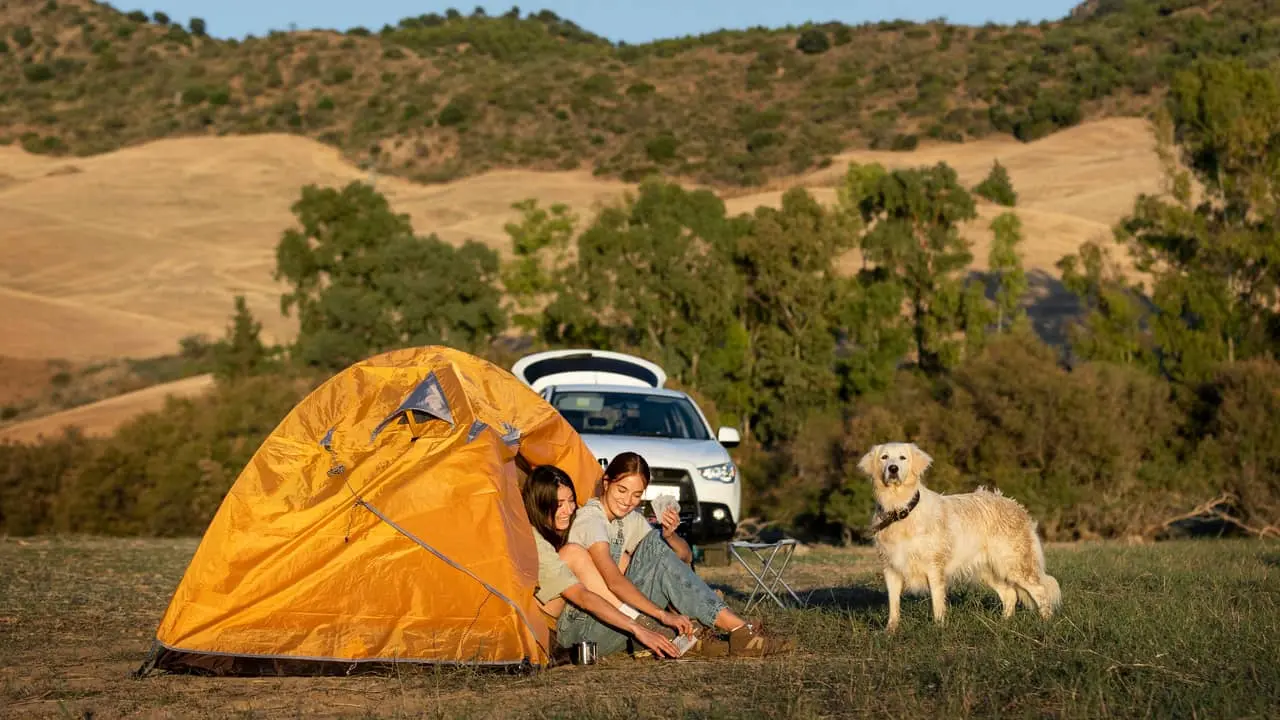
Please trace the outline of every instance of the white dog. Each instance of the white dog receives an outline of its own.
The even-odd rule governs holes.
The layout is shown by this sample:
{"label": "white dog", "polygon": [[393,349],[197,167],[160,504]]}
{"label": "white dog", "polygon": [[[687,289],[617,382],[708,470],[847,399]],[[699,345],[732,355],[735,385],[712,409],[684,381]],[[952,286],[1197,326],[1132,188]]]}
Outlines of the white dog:
{"label": "white dog", "polygon": [[933,459],[912,443],[893,443],[874,446],[861,460],[858,467],[872,478],[877,510],[872,527],[875,543],[884,565],[884,575],[889,597],[888,632],[896,631],[900,618],[900,599],[904,587],[911,593],[930,591],[934,620],[941,625],[945,619],[947,582],[978,577],[998,593],[1006,619],[1014,614],[1019,598],[1025,606],[1036,605],[1042,617],[1049,618],[1061,602],[1058,580],[1046,574],[1042,547],[1036,532],[1036,523],[1018,502],[983,488],[967,494],[941,495],[926,488],[920,478]]}

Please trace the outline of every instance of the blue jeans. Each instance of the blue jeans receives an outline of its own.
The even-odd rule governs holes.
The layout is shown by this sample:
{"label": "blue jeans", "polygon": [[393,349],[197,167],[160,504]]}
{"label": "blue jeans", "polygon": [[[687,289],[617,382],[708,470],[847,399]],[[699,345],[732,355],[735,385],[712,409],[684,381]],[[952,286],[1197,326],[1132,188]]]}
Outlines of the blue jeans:
{"label": "blue jeans", "polygon": [[[728,606],[675,554],[656,529],[642,539],[633,553],[625,575],[643,595],[660,608],[665,609],[669,606],[709,627],[713,627],[717,615]],[[557,641],[562,648],[584,641],[596,642],[600,657],[624,651],[632,637],[604,623],[570,603],[559,616],[556,629]],[[610,550],[615,562],[621,558],[621,544],[619,539],[611,542]]]}

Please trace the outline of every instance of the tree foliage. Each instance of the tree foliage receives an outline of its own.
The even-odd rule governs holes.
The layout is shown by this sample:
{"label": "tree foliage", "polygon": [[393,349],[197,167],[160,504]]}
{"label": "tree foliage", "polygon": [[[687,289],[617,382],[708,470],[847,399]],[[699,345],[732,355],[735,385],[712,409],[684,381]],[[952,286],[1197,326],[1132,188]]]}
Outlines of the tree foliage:
{"label": "tree foliage", "polygon": [[784,194],[780,209],[759,208],[737,247],[735,262],[743,294],[738,316],[746,351],[741,376],[744,385],[746,429],[765,443],[775,443],[790,437],[799,429],[807,413],[831,407],[838,398],[839,378],[832,362],[840,333],[838,307],[845,284],[835,273],[835,260],[853,246],[856,239],[838,219],[804,190],[796,188]]}
{"label": "tree foliage", "polygon": [[942,163],[927,168],[887,171],[880,165],[851,165],[839,198],[848,213],[857,215],[869,229],[860,241],[865,258],[883,269],[904,288],[909,303],[916,359],[921,368],[930,372],[944,371],[960,362],[966,347],[979,347],[990,312],[979,284],[967,281],[963,274],[972,260],[968,242],[959,235],[960,225],[976,218],[975,204],[970,194],[959,184],[955,170]]}
{"label": "tree foliage", "polygon": [[1020,303],[1028,288],[1028,282],[1017,247],[1022,241],[1022,222],[1015,213],[1005,212],[995,218],[990,225],[993,235],[988,264],[995,281],[995,301],[997,316],[997,331],[1003,332],[1006,327],[1013,327],[1026,321],[1026,314]]}
{"label": "tree foliage", "polygon": [[[1237,61],[1206,61],[1176,76],[1166,111],[1158,121],[1159,146],[1166,165],[1167,189],[1162,195],[1142,195],[1117,229],[1117,239],[1128,251],[1137,270],[1151,278],[1151,304],[1143,324],[1153,354],[1152,362],[1170,378],[1183,382],[1204,382],[1218,364],[1275,353],[1280,334],[1280,131],[1280,81],[1274,72],[1249,68]],[[1125,357],[1135,350],[1135,310],[1117,301],[1109,319],[1090,316],[1085,323],[1100,331],[1082,343],[1094,347],[1112,345],[1113,334],[1105,329],[1117,321],[1126,328]]]}
{"label": "tree foliage", "polygon": [[1012,181],[1006,168],[997,159],[993,164],[992,168],[984,180],[973,188],[974,193],[994,203],[1008,207],[1014,207],[1017,202],[1017,194],[1013,187]]}
{"label": "tree foliage", "polygon": [[261,325],[250,312],[243,295],[236,295],[235,300],[235,311],[224,338],[214,344],[212,350],[215,377],[221,380],[231,380],[264,373],[276,368],[274,351],[268,349],[261,340]]}
{"label": "tree foliage", "polygon": [[407,215],[393,213],[385,198],[364,183],[353,182],[341,189],[307,186],[293,207],[299,226],[285,231],[277,248],[277,279],[284,279],[292,288],[281,299],[282,312],[298,311],[299,331],[293,354],[305,364],[338,369],[380,351],[405,346],[441,343],[472,351],[485,345],[508,324],[496,285],[500,266],[496,252],[472,240],[455,249],[433,235],[416,238]]}
{"label": "tree foliage", "polygon": [[821,29],[817,28],[811,28],[802,32],[797,39],[796,44],[797,49],[806,54],[814,55],[823,53],[830,49],[831,43],[827,33]]}
{"label": "tree foliage", "polygon": [[546,209],[539,207],[537,200],[532,198],[514,204],[512,208],[521,212],[521,222],[505,224],[505,231],[511,239],[513,258],[503,269],[502,278],[506,295],[515,309],[512,318],[515,325],[527,331],[538,331],[542,322],[541,308],[552,298],[552,293],[563,279],[562,274],[569,261],[569,254],[578,218],[565,204],[557,203]]}
{"label": "tree foliage", "polygon": [[723,370],[718,355],[726,343],[734,322],[733,307],[738,291],[728,261],[742,224],[727,220],[723,201],[708,191],[687,191],[675,183],[647,182],[640,186],[638,194],[603,210],[577,240],[576,263],[560,274],[560,293],[548,309],[544,335],[551,341],[599,346],[608,345],[630,347],[652,355],[675,380],[688,384]]}

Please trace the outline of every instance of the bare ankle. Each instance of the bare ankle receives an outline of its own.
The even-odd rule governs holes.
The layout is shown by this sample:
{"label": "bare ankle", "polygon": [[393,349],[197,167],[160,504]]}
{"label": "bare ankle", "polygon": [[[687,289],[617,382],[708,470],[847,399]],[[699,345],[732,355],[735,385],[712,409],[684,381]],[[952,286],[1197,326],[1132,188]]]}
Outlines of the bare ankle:
{"label": "bare ankle", "polygon": [[732,632],[743,627],[747,624],[744,620],[727,609],[720,612],[715,619],[715,627],[723,631]]}

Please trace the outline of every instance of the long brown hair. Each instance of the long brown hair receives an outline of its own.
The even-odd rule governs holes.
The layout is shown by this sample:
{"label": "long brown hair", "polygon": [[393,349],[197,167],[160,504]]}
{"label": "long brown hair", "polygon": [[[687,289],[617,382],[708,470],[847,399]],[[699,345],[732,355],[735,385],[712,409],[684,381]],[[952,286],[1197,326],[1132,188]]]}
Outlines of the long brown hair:
{"label": "long brown hair", "polygon": [[567,531],[556,530],[554,518],[559,504],[558,491],[560,487],[568,487],[576,500],[576,490],[570,477],[561,469],[552,465],[544,465],[533,469],[522,490],[522,497],[529,520],[534,529],[558,551],[567,541]]}
{"label": "long brown hair", "polygon": [[646,487],[651,483],[651,472],[647,461],[637,453],[628,451],[616,455],[605,469],[601,483],[601,492],[603,493],[605,483],[611,483],[625,476],[633,474],[639,475]]}

